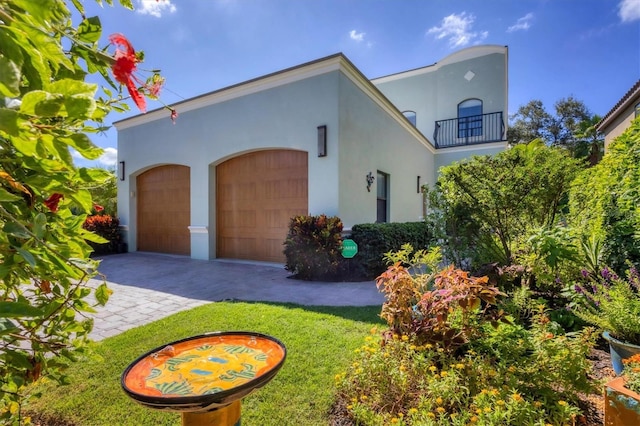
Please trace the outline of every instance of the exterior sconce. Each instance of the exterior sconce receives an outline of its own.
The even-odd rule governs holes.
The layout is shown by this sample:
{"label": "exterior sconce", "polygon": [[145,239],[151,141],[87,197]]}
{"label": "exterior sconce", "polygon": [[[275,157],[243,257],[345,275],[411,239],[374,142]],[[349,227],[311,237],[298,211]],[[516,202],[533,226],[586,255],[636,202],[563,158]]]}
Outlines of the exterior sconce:
{"label": "exterior sconce", "polygon": [[420,181],[421,177],[419,176],[417,176],[417,193],[420,193],[421,191]]}
{"label": "exterior sconce", "polygon": [[327,156],[327,135],[326,131],[327,127],[326,125],[322,125],[317,127],[317,143],[318,157],[323,157]]}
{"label": "exterior sconce", "polygon": [[119,177],[121,181],[124,181],[125,179],[125,161],[120,161],[119,164],[120,165],[119,170]]}
{"label": "exterior sconce", "polygon": [[375,179],[372,173],[370,171],[366,177],[367,185],[367,191],[370,192],[370,190],[371,186]]}

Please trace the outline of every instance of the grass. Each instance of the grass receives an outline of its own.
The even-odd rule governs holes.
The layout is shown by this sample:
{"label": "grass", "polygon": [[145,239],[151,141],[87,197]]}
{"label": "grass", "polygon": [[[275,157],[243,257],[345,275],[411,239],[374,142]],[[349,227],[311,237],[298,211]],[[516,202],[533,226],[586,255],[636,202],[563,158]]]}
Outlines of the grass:
{"label": "grass", "polygon": [[242,425],[328,425],[328,412],[335,398],[334,375],[345,370],[352,360],[353,351],[361,345],[365,336],[373,326],[381,324],[379,306],[365,307],[306,307],[288,304],[218,302],[176,314],[151,324],[133,329],[98,343],[96,349],[102,360],[89,360],[75,363],[70,369],[71,384],[64,387],[50,382],[39,386],[44,396],[28,405],[27,411],[40,414],[41,418],[62,420],[75,425],[130,425],[135,426],[180,425],[180,415],[144,408],[127,397],[120,386],[120,375],[131,362],[144,353],[171,341],[212,331],[246,330],[267,334],[277,338],[286,345],[288,354],[284,366],[271,382],[242,401]]}

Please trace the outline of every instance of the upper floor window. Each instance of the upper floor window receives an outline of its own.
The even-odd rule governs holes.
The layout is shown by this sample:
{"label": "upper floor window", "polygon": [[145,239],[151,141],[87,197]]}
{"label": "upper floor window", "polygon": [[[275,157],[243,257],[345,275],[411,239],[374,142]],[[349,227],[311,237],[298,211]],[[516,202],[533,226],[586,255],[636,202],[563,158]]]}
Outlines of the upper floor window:
{"label": "upper floor window", "polygon": [[458,138],[464,138],[482,135],[482,130],[483,121],[482,123],[483,106],[482,101],[478,99],[469,99],[458,104]]}
{"label": "upper floor window", "polygon": [[403,111],[403,115],[409,120],[414,127],[416,126],[417,121],[416,117],[416,113],[415,111],[407,110],[408,111]]}
{"label": "upper floor window", "polygon": [[635,107],[635,118],[639,117],[640,115],[640,103],[638,103]]}

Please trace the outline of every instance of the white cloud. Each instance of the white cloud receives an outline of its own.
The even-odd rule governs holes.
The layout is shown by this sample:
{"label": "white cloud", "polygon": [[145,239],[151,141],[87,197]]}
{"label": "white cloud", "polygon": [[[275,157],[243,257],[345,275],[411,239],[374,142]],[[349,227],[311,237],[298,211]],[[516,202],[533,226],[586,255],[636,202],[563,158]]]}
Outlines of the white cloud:
{"label": "white cloud", "polygon": [[160,18],[164,12],[174,13],[177,9],[175,5],[171,3],[171,0],[138,0],[139,6],[135,11],[141,14],[148,14],[158,18]]}
{"label": "white cloud", "polygon": [[640,0],[621,0],[618,6],[619,10],[618,14],[620,18],[623,23],[628,22],[632,22],[640,19]]}
{"label": "white cloud", "polygon": [[484,39],[488,36],[488,31],[476,32],[471,31],[475,16],[462,12],[460,15],[452,14],[443,18],[441,26],[431,27],[426,34],[435,34],[436,39],[448,38],[450,47],[455,48],[466,45],[477,40],[478,42]]}
{"label": "white cloud", "polygon": [[107,166],[115,166],[117,162],[117,148],[108,147],[104,149],[104,153],[99,157],[97,161],[101,164]]}
{"label": "white cloud", "polygon": [[355,30],[351,30],[349,34],[350,38],[355,41],[358,42],[362,42],[366,33],[362,32],[359,33]]}
{"label": "white cloud", "polygon": [[531,27],[531,22],[534,16],[533,13],[528,13],[523,17],[519,18],[514,25],[508,27],[507,32],[513,32],[521,30],[527,30]]}

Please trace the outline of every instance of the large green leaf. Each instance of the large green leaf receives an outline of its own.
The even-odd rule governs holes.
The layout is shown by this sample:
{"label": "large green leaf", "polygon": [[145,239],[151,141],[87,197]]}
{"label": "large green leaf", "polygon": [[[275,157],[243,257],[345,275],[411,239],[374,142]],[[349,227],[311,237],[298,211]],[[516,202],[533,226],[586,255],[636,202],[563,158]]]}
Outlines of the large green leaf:
{"label": "large green leaf", "polygon": [[3,188],[0,187],[0,202],[13,202],[22,200],[22,198],[16,195],[9,192]]}
{"label": "large green leaf", "polygon": [[0,301],[0,318],[14,318],[29,317],[33,318],[42,316],[44,313],[42,309],[33,306],[27,303],[23,302],[4,301]]}
{"label": "large green leaf", "polygon": [[69,17],[69,13],[68,10],[61,8],[57,5],[58,1],[54,0],[12,0],[13,3],[28,14],[30,18],[36,21],[35,23],[39,25],[46,25],[54,22],[61,23],[62,20]]}
{"label": "large green leaf", "polygon": [[63,95],[54,95],[41,90],[32,90],[23,97],[20,109],[21,113],[33,116],[39,116],[52,117],[57,115],[63,103]]}
{"label": "large green leaf", "polygon": [[16,248],[17,253],[32,267],[35,267],[37,263],[36,259],[32,253],[22,248]]}
{"label": "large green leaf", "polygon": [[96,168],[98,167],[90,168],[82,167],[77,170],[78,177],[84,181],[84,182],[101,183],[105,182],[113,177],[113,173],[109,171],[102,168]]}
{"label": "large green leaf", "polygon": [[17,330],[17,326],[10,320],[6,318],[0,318],[0,335],[3,335],[11,333],[16,331]]}
{"label": "large green leaf", "polygon": [[10,109],[4,108],[0,108],[0,132],[4,132],[11,136],[19,136],[19,124],[18,126],[19,115],[17,111]]}
{"label": "large green leaf", "polygon": [[8,97],[17,97],[20,93],[20,76],[21,76],[19,67],[12,61],[5,57],[0,56],[0,95]]}
{"label": "large green leaf", "polygon": [[60,142],[61,141],[72,147],[78,151],[83,157],[90,160],[94,160],[98,158],[103,154],[103,150],[95,145],[93,143],[87,135],[83,133],[77,133],[68,137],[60,138]]}
{"label": "large green leaf", "polygon": [[56,81],[47,86],[47,91],[51,93],[60,94],[68,96],[77,95],[84,95],[92,97],[95,95],[98,87],[96,84],[91,84],[76,80],[68,79],[61,79],[63,80]]}
{"label": "large green leaf", "polygon": [[6,222],[2,230],[7,234],[20,238],[29,238],[30,236],[23,226],[21,226],[13,222]]}
{"label": "large green leaf", "polygon": [[102,30],[101,23],[99,17],[95,16],[83,20],[80,24],[78,28],[78,32],[77,36],[79,40],[85,42],[90,43],[94,43],[98,42],[101,36]]}
{"label": "large green leaf", "polygon": [[41,238],[45,235],[47,222],[47,218],[45,214],[43,213],[38,213],[35,218],[34,221],[34,226],[33,231],[36,236],[36,237]]}
{"label": "large green leaf", "polygon": [[107,303],[110,296],[113,292],[112,290],[107,287],[106,283],[103,283],[97,287],[95,291],[95,296],[98,303],[103,306]]}
{"label": "large green leaf", "polygon": [[96,108],[96,101],[92,96],[84,95],[72,95],[74,96],[64,98],[64,108],[67,115],[72,118],[78,118],[87,119],[92,117]]}
{"label": "large green leaf", "polygon": [[69,194],[69,197],[75,201],[81,206],[84,211],[88,213],[92,211],[93,205],[92,198],[90,192],[86,190],[82,189]]}

